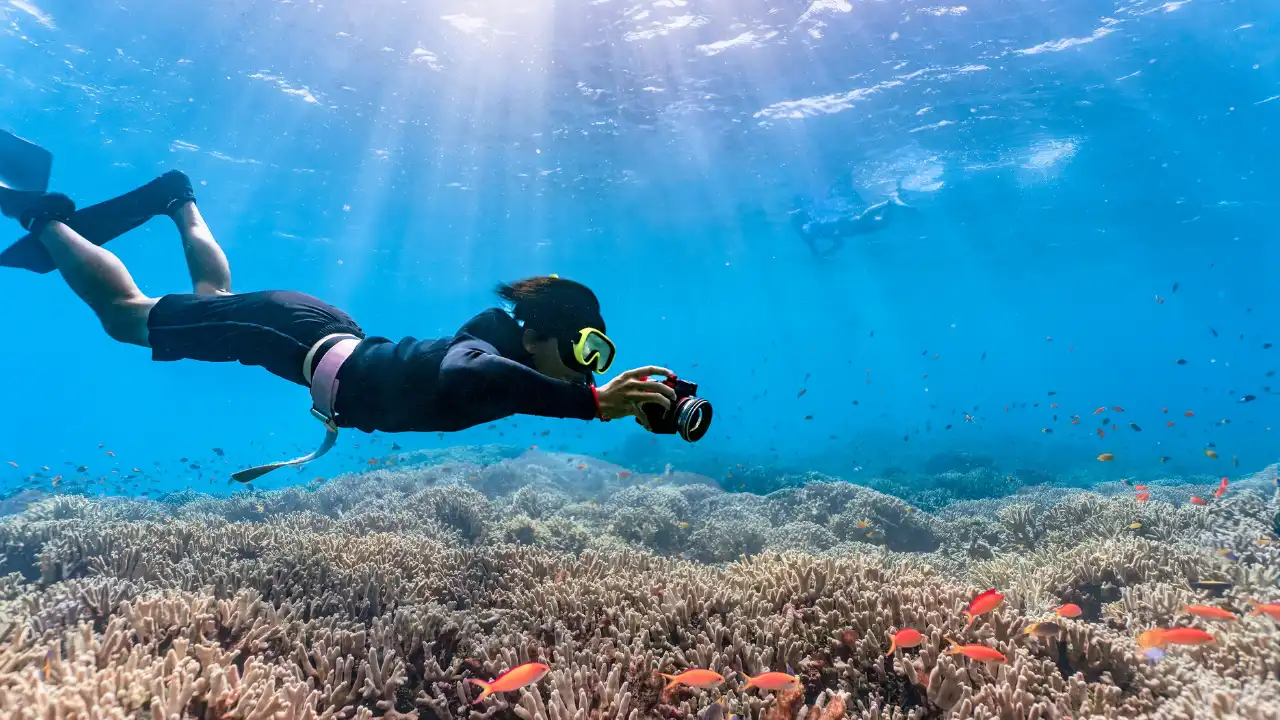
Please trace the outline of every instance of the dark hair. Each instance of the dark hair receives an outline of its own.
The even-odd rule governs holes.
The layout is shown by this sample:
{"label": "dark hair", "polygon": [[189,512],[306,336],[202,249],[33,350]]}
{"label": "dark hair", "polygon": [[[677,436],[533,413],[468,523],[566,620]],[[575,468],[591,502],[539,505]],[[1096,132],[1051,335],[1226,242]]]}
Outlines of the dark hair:
{"label": "dark hair", "polygon": [[533,330],[543,336],[571,340],[578,331],[585,327],[591,327],[606,332],[597,297],[590,289],[580,283],[553,276],[538,276],[506,284],[501,284],[495,289],[498,295],[513,306],[513,315],[525,328]]}

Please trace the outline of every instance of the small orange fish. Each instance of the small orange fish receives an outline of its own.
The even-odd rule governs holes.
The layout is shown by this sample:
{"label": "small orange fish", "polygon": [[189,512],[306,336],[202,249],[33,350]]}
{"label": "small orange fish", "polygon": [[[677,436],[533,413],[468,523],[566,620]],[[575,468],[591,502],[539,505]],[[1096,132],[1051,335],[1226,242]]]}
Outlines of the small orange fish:
{"label": "small orange fish", "polygon": [[1194,417],[1194,412],[1189,410],[1184,412],[1184,416],[1187,417]]}
{"label": "small orange fish", "polygon": [[1168,413],[1168,409],[1169,408],[1165,407],[1163,408],[1162,409],[1162,413],[1166,414]]}
{"label": "small orange fish", "polygon": [[977,644],[962,645],[947,637],[952,646],[943,654],[952,655],[961,654],[973,660],[999,664],[1008,663],[1007,657],[1000,651],[985,645]]}
{"label": "small orange fish", "polygon": [[1103,453],[1097,456],[1097,460],[1101,462],[1108,462],[1114,460],[1114,455],[1111,453]]}
{"label": "small orange fish", "polygon": [[725,681],[724,677],[718,673],[704,669],[689,669],[677,675],[659,674],[668,681],[662,692],[665,692],[677,685],[684,685],[695,688],[706,689],[717,687]]}
{"label": "small orange fish", "polygon": [[1142,650],[1148,650],[1154,648],[1164,648],[1163,634],[1165,630],[1161,628],[1154,628],[1145,631],[1138,636],[1137,643]]}
{"label": "small orange fish", "polygon": [[550,667],[542,663],[532,662],[521,665],[502,674],[491,682],[486,682],[473,678],[468,678],[468,682],[482,688],[482,693],[472,704],[479,704],[491,694],[497,692],[511,692],[537,683],[549,672]]}
{"label": "small orange fish", "polygon": [[748,683],[743,687],[743,691],[755,687],[763,690],[778,691],[796,688],[802,686],[802,681],[796,676],[780,672],[767,672],[755,677],[747,676]]}
{"label": "small orange fish", "polygon": [[1149,486],[1144,484],[1138,484],[1140,485],[1135,485],[1134,487],[1136,491],[1140,491],[1148,489]]}
{"label": "small orange fish", "polygon": [[862,529],[866,528],[870,526],[870,522],[866,520],[862,520],[855,523],[855,528]]}
{"label": "small orange fish", "polygon": [[1212,449],[1205,448],[1204,454],[1211,459],[1218,459],[1218,454]]}
{"label": "small orange fish", "polygon": [[1096,432],[1100,438],[1105,438],[1105,431],[1100,428],[1095,431]]}
{"label": "small orange fish", "polygon": [[1150,497],[1150,492],[1142,492],[1135,495],[1135,500],[1140,503],[1144,503],[1148,501]]}
{"label": "small orange fish", "polygon": [[379,463],[378,459],[374,458],[370,458],[372,459],[367,460],[367,464],[371,466],[373,466],[379,464]]}
{"label": "small orange fish", "polygon": [[1190,496],[1190,502],[1192,505],[1203,506],[1207,505],[1206,501],[1200,497],[1194,496]]}
{"label": "small orange fish", "polygon": [[1124,412],[1124,408],[1122,407],[1116,406],[1111,409],[1115,412],[1120,413]]}
{"label": "small orange fish", "polygon": [[1214,491],[1214,498],[1219,498],[1224,495],[1228,487],[1224,484]]}
{"label": "small orange fish", "polygon": [[969,617],[969,621],[966,626],[966,630],[971,627],[978,616],[994,610],[1003,602],[1004,596],[994,588],[992,588],[974,597],[965,613]]}
{"label": "small orange fish", "polygon": [[1167,428],[1172,427],[1175,425],[1175,421],[1169,421],[1165,424]]}
{"label": "small orange fish", "polygon": [[1228,611],[1214,606],[1196,605],[1185,605],[1184,611],[1191,614],[1210,619],[1219,620],[1238,620],[1237,615]]}
{"label": "small orange fish", "polygon": [[1051,408],[1056,409],[1060,406],[1059,405],[1058,403],[1051,403]]}
{"label": "small orange fish", "polygon": [[630,471],[619,471],[616,476],[621,479],[628,477],[632,474]]}
{"label": "small orange fish", "polygon": [[1197,645],[1217,642],[1216,638],[1211,634],[1201,629],[1190,627],[1179,627],[1165,630],[1159,635],[1163,644],[1186,645]]}
{"label": "small orange fish", "polygon": [[584,463],[585,464],[580,464],[576,466],[577,471],[578,470],[585,470],[588,466]]}
{"label": "small orange fish", "polygon": [[1076,618],[1082,614],[1082,610],[1078,605],[1071,603],[1067,603],[1056,609],[1056,614],[1061,617],[1068,618]]}
{"label": "small orange fish", "polygon": [[1094,412],[1095,415],[1100,414],[1106,411],[1106,407],[1098,407]]}
{"label": "small orange fish", "polygon": [[106,451],[106,455],[110,456],[111,457],[115,457],[115,453],[112,451]]}
{"label": "small orange fish", "polygon": [[891,639],[891,645],[885,656],[892,655],[896,649],[916,647],[920,645],[924,639],[921,633],[911,628],[904,628],[893,635]]}
{"label": "small orange fish", "polygon": [[1268,615],[1275,620],[1280,621],[1280,603],[1260,603],[1254,599],[1249,601],[1255,606],[1251,614],[1259,615],[1262,614]]}

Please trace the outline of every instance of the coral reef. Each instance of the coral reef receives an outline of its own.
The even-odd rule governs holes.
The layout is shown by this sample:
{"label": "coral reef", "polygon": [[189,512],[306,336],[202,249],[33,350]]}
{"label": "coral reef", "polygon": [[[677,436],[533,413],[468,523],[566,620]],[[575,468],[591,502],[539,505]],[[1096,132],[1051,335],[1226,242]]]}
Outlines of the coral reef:
{"label": "coral reef", "polygon": [[[1231,494],[1206,506],[1189,506],[1184,498],[1211,495],[1206,483],[1160,483],[1149,503],[1135,503],[1128,488],[1058,491],[1027,486],[1009,497],[978,496],[935,513],[868,488],[819,478],[763,496],[724,492],[708,479],[680,473],[638,474],[588,458],[533,452],[515,457],[491,450],[470,459],[462,452],[279,492],[247,492],[220,499],[186,491],[151,500],[62,496],[41,498],[0,522],[0,717],[231,720],[503,719],[602,720],[725,718],[732,713],[746,720],[1156,718],[1268,718],[1280,716],[1280,653],[1275,619],[1259,614],[1219,623],[1183,612],[1186,605],[1207,603],[1246,612],[1252,600],[1279,602],[1275,467],[1233,483]],[[1158,664],[1143,656],[1134,638],[1145,629],[1188,625],[1213,631],[1217,643],[1171,649]],[[467,678],[487,679],[534,660],[553,668],[540,683],[474,704],[478,691]],[[665,694],[659,675],[696,667],[714,670],[728,679],[716,692],[679,687]],[[1050,638],[1025,634],[1022,629],[1069,601],[1083,610]],[[772,670],[797,674],[803,687],[783,692],[745,690],[746,677]],[[998,649],[1009,661],[996,666],[945,653],[950,638]],[[968,625],[964,611],[973,595],[990,586],[1005,592],[1005,603]],[[921,645],[886,656],[889,635],[908,626],[923,633]]]}

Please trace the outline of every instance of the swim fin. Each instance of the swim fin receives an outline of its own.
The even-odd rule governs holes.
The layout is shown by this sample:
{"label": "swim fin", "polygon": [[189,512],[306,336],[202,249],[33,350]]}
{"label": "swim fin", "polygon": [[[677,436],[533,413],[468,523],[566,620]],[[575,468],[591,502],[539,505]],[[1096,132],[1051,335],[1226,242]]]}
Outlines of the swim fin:
{"label": "swim fin", "polygon": [[30,232],[0,254],[0,266],[30,270],[42,274],[50,272],[57,267],[48,251],[35,235],[51,220],[69,221],[76,211],[74,202],[63,194],[34,191],[16,190],[0,187],[0,210],[4,215],[18,219],[20,224]]}
{"label": "swim fin", "polygon": [[23,191],[47,192],[50,177],[53,157],[49,151],[6,131],[0,131],[0,187]]}

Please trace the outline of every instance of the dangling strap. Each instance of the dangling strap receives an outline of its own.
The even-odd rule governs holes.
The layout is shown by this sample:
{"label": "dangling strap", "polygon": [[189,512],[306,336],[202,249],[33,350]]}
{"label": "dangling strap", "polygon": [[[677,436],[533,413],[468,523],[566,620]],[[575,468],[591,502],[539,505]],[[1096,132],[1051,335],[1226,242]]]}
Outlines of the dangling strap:
{"label": "dangling strap", "polygon": [[248,483],[278,468],[305,464],[326,454],[336,443],[338,431],[334,418],[334,409],[339,385],[337,377],[339,370],[361,341],[353,336],[348,336],[336,343],[324,353],[313,375],[310,371],[311,362],[318,347],[334,336],[328,336],[315,344],[307,355],[303,374],[311,378],[311,393],[313,401],[312,414],[325,423],[325,436],[320,446],[313,452],[301,457],[246,469],[233,474],[231,480]]}

